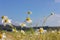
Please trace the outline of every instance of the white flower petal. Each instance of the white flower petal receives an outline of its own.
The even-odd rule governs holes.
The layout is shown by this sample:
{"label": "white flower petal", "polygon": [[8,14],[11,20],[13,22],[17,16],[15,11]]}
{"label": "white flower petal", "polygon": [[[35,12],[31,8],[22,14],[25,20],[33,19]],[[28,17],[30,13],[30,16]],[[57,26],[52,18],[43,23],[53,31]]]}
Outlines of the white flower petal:
{"label": "white flower petal", "polygon": [[28,20],[30,21],[25,21],[28,23],[32,23],[32,20]]}

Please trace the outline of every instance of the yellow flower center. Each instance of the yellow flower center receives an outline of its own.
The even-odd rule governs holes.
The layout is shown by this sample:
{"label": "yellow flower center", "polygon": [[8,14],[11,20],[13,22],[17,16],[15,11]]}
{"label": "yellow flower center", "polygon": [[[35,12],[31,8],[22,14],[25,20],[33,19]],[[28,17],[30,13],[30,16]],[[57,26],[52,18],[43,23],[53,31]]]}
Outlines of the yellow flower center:
{"label": "yellow flower center", "polygon": [[8,21],[8,19],[7,19],[3,22],[7,23]]}
{"label": "yellow flower center", "polygon": [[32,14],[32,12],[30,11],[28,11],[27,14]]}
{"label": "yellow flower center", "polygon": [[4,16],[0,17],[3,19],[6,17]]}
{"label": "yellow flower center", "polygon": [[31,20],[28,16],[28,18],[26,18],[26,21],[30,21]]}

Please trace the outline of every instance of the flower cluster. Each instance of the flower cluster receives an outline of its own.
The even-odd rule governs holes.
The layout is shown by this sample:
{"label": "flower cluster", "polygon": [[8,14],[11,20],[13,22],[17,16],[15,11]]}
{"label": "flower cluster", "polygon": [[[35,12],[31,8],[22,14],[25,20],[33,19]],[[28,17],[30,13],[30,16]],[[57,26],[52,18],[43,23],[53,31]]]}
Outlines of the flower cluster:
{"label": "flower cluster", "polygon": [[32,13],[33,12],[29,11],[27,12],[28,16],[23,23],[20,24],[21,28],[22,27],[26,26],[26,23],[32,23],[32,21],[30,17],[30,13],[31,15]]}
{"label": "flower cluster", "polygon": [[11,20],[6,16],[2,16],[1,19],[2,17],[2,22],[4,25],[5,27],[6,25],[11,23]]}
{"label": "flower cluster", "polygon": [[[30,13],[31,14],[33,13],[30,11],[27,12],[28,15],[24,22],[22,23],[20,23],[21,28],[27,26],[26,23],[30,24],[31,22],[32,24],[32,21],[30,17]],[[21,33],[24,34],[25,34],[24,30],[21,29]]]}

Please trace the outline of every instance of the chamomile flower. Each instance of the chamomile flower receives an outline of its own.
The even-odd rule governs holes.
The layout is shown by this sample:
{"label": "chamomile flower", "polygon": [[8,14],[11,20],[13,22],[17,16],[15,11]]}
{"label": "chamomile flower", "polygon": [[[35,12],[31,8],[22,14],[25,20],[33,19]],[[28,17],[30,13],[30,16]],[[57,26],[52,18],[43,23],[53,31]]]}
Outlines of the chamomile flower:
{"label": "chamomile flower", "polygon": [[32,14],[32,12],[30,11],[28,11],[27,14]]}
{"label": "chamomile flower", "polygon": [[26,20],[27,21],[31,20],[30,17],[27,17]]}
{"label": "chamomile flower", "polygon": [[23,30],[20,31],[22,32],[20,33],[25,34],[25,31]]}
{"label": "chamomile flower", "polygon": [[3,21],[6,23],[11,23],[11,20],[7,19]]}
{"label": "chamomile flower", "polygon": [[25,23],[21,23],[20,26],[23,27],[27,25]]}
{"label": "chamomile flower", "polygon": [[2,16],[1,19],[2,17],[2,22],[5,27],[6,25],[11,23],[11,22],[10,18],[9,20],[7,16]]}
{"label": "chamomile flower", "polygon": [[32,21],[29,16],[28,18],[27,16],[26,21],[28,23],[32,23]]}
{"label": "chamomile flower", "polygon": [[52,30],[52,33],[54,33],[56,32]]}
{"label": "chamomile flower", "polygon": [[6,35],[7,34],[3,33],[2,38],[2,40],[6,40]]}
{"label": "chamomile flower", "polygon": [[0,38],[1,40],[5,40],[6,38],[6,34],[1,32],[0,33]]}
{"label": "chamomile flower", "polygon": [[51,15],[54,15],[54,12],[51,12]]}
{"label": "chamomile flower", "polygon": [[10,24],[11,22],[11,20],[9,19],[2,19],[2,23],[3,23],[5,27],[7,25],[5,24]]}
{"label": "chamomile flower", "polygon": [[28,20],[30,21],[25,21],[28,23],[32,23],[32,20]]}
{"label": "chamomile flower", "polygon": [[19,32],[15,29],[12,29],[13,32]]}
{"label": "chamomile flower", "polygon": [[8,19],[8,17],[7,16],[3,16],[0,18],[4,19]]}
{"label": "chamomile flower", "polygon": [[41,27],[39,30],[40,33],[43,33],[44,31],[43,27],[42,29]]}

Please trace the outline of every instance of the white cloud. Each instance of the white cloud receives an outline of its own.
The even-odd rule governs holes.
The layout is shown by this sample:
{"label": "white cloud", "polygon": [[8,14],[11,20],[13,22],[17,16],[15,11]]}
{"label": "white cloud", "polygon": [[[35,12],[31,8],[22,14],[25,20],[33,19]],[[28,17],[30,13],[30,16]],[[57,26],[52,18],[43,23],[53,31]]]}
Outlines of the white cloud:
{"label": "white cloud", "polygon": [[54,14],[56,15],[52,16],[49,18],[48,19],[46,23],[46,26],[60,26],[60,14],[58,15],[59,14]]}

